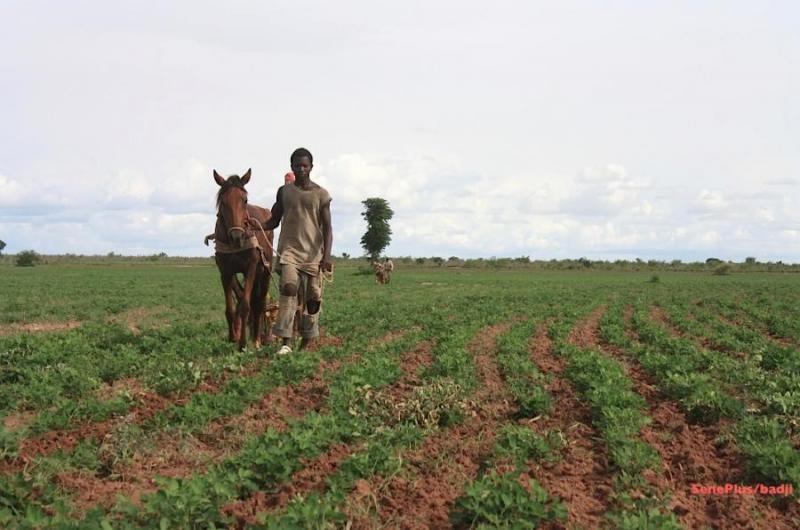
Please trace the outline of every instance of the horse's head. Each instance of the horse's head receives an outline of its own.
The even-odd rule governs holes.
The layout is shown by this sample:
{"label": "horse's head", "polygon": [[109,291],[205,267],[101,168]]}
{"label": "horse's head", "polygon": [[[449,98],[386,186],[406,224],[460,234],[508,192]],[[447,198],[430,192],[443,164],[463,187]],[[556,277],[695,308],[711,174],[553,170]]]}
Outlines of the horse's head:
{"label": "horse's head", "polygon": [[243,176],[233,175],[226,179],[219,175],[215,169],[213,173],[214,179],[220,187],[217,197],[217,210],[225,228],[229,243],[235,247],[241,247],[246,240],[247,202],[247,192],[244,187],[249,181],[252,173],[249,168]]}

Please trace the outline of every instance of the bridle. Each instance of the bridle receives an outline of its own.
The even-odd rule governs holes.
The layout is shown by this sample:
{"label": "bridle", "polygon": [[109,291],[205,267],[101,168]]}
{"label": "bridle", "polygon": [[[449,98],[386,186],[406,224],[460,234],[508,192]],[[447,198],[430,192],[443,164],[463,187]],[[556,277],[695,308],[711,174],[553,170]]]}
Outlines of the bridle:
{"label": "bridle", "polygon": [[[236,226],[228,227],[223,216],[220,208],[218,209],[217,216],[226,230],[226,236],[228,237],[228,241],[232,241],[234,239],[233,234],[239,231],[242,235],[242,238],[246,238],[253,235],[251,231],[247,228],[252,222],[245,206],[245,211],[244,226]],[[232,186],[224,192],[221,198],[230,191],[237,186]],[[246,192],[242,187],[242,191]]]}
{"label": "bridle", "polygon": [[[233,239],[233,232],[242,232],[243,237],[247,235],[247,231],[243,228],[238,226],[233,226],[227,230],[227,234],[229,239]],[[248,217],[245,222],[249,221]]]}

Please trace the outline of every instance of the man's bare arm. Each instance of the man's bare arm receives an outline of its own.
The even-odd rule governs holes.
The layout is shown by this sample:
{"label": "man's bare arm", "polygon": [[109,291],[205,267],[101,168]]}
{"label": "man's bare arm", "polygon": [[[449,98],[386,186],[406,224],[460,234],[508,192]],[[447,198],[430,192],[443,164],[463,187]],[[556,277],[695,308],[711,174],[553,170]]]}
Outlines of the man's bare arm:
{"label": "man's bare arm", "polygon": [[330,272],[332,269],[331,259],[332,239],[331,213],[330,210],[330,201],[322,207],[321,212],[323,239],[323,256],[321,266],[324,271]]}
{"label": "man's bare arm", "polygon": [[273,230],[278,227],[282,218],[283,212],[282,202],[281,198],[282,194],[282,187],[278,189],[276,201],[271,210],[271,216],[269,220],[262,225],[264,230]]}

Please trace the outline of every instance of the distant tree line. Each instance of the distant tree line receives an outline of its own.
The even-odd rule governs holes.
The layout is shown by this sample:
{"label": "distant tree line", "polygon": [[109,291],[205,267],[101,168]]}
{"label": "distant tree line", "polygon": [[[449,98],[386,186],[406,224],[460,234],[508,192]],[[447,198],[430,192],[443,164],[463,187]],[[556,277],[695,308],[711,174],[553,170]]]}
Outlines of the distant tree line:
{"label": "distant tree line", "polygon": [[[536,260],[526,256],[514,257],[469,258],[433,256],[427,257],[391,256],[396,266],[409,267],[459,268],[472,269],[517,269],[551,271],[585,271],[674,272],[708,272],[720,275],[743,272],[800,272],[800,263],[785,263],[781,261],[762,262],[753,257],[748,257],[742,262],[728,261],[711,257],[703,261],[661,260],[593,260],[589,258]],[[98,264],[159,262],[213,265],[213,256],[203,257],[192,257],[170,256],[163,252],[149,255],[123,255],[113,252],[102,255],[67,254],[55,255],[42,255],[31,250],[0,256],[0,265],[23,265],[70,263]],[[332,258],[340,265],[351,266],[363,265],[370,256],[352,256],[346,252]],[[372,273],[370,267],[364,267],[365,272]]]}
{"label": "distant tree line", "polygon": [[[546,270],[629,271],[634,272],[663,271],[710,272],[721,274],[740,272],[800,272],[800,263],[768,262],[760,262],[754,257],[748,257],[742,262],[727,261],[712,257],[703,261],[661,260],[644,260],[640,259],[630,260],[592,260],[585,257],[570,259],[533,260],[527,255],[514,258],[503,257],[479,258],[461,258],[457,256],[443,257],[438,256],[424,257],[398,256],[391,258],[397,263],[416,266],[439,267],[455,267],[475,269],[519,269]],[[344,260],[365,258],[353,258],[348,254],[343,254]]]}

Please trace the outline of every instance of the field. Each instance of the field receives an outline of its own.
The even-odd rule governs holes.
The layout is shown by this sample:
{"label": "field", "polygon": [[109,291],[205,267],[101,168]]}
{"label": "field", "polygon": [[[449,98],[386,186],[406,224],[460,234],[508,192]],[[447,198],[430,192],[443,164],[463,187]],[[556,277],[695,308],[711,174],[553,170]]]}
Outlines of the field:
{"label": "field", "polygon": [[[713,274],[581,272],[479,271],[400,268],[389,285],[376,285],[373,278],[342,267],[325,292],[321,342],[315,350],[277,358],[274,346],[240,352],[225,341],[223,302],[216,271],[210,264],[63,265],[0,269],[0,467],[0,527],[9,528],[598,528],[800,528],[800,278],[793,274]],[[719,494],[701,488],[770,485],[774,495],[736,491]]]}

